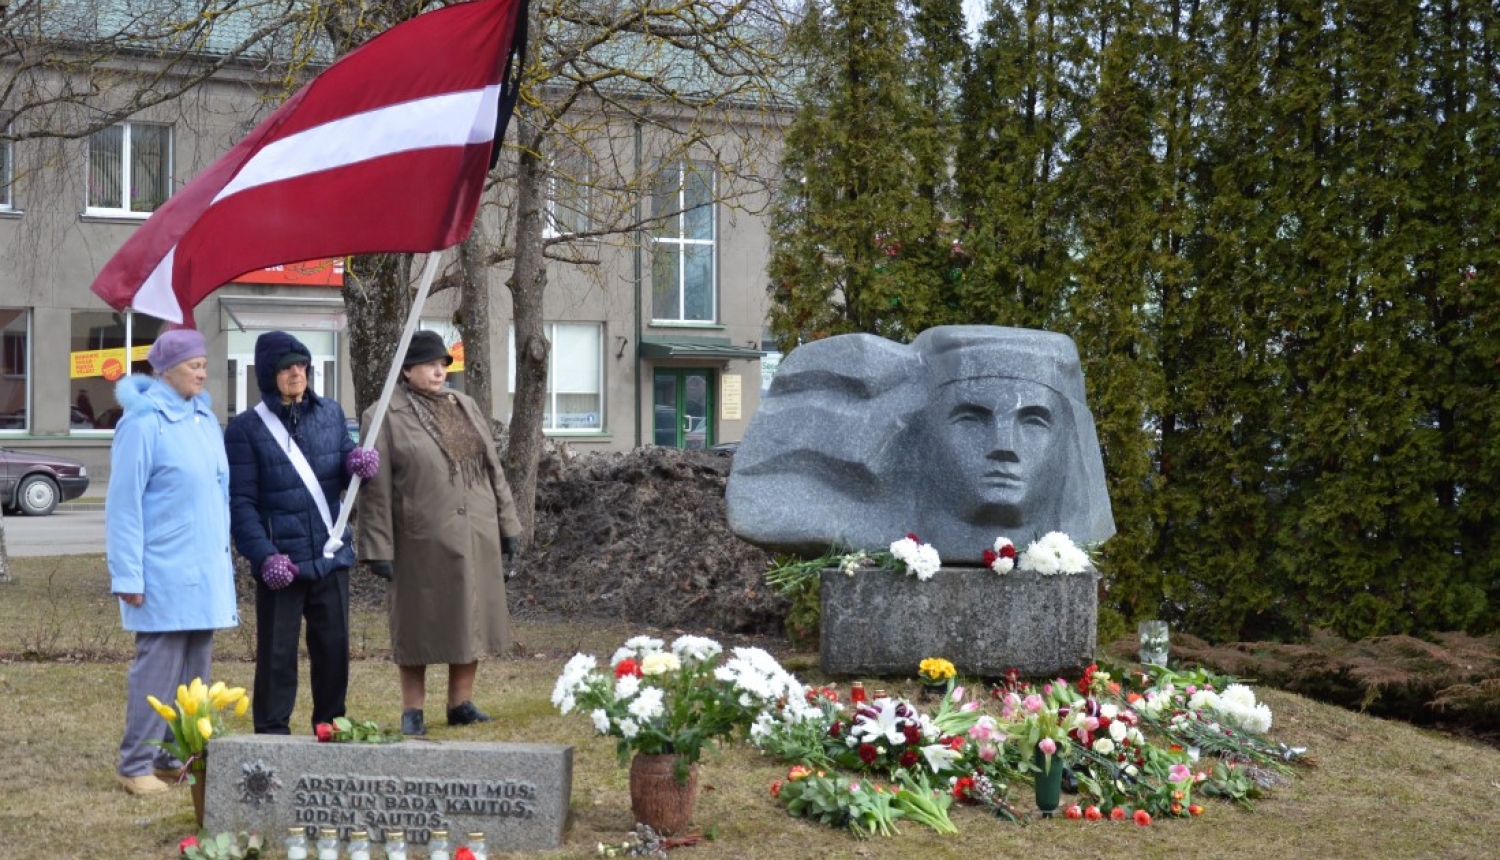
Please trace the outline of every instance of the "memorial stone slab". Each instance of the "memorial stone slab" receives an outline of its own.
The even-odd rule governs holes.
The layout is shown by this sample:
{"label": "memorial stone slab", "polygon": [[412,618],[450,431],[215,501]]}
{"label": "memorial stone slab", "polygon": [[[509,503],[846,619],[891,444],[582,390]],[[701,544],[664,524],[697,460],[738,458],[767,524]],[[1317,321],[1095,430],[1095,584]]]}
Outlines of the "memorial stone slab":
{"label": "memorial stone slab", "polygon": [[821,573],[821,664],[824,671],[834,676],[914,676],[922,658],[943,656],[967,675],[998,678],[1014,667],[1027,677],[1049,676],[1089,664],[1097,643],[1097,572],[1049,575],[1023,570],[1001,575],[984,568],[943,568],[927,582],[896,571],[860,570],[851,577],[834,568]]}
{"label": "memorial stone slab", "polygon": [[533,744],[411,740],[392,744],[324,743],[303,736],[233,735],[212,739],[209,748],[204,824],[208,832],[257,831],[274,841],[291,826],[304,825],[314,834],[319,827],[335,827],[344,841],[353,829],[367,830],[372,842],[382,842],[387,829],[404,829],[408,843],[425,843],[433,829],[445,829],[454,837],[480,830],[490,851],[525,851],[555,849],[562,844],[568,818],[572,779],[572,746]]}

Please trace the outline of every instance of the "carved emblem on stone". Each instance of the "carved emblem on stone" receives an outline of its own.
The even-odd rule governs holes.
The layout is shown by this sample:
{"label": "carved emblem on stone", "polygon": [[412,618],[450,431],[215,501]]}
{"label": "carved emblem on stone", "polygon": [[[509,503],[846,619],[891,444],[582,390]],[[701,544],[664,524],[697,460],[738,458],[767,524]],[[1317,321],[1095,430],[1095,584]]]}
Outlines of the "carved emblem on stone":
{"label": "carved emblem on stone", "polygon": [[275,774],[275,770],[260,760],[243,763],[241,767],[241,774],[238,785],[242,802],[257,806],[275,801],[275,789],[280,789],[282,784]]}

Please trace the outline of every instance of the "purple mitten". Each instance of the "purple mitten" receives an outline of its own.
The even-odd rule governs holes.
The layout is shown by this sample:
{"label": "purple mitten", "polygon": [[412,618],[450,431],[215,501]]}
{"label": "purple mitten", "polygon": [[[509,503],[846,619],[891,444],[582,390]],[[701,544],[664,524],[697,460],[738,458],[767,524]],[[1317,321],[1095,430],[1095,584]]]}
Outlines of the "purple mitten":
{"label": "purple mitten", "polygon": [[380,456],[374,448],[357,447],[346,456],[346,468],[350,474],[357,476],[362,480],[368,480],[372,478],[378,473],[380,462]]}
{"label": "purple mitten", "polygon": [[285,587],[291,583],[299,572],[298,568],[287,555],[278,553],[267,557],[263,563],[261,573],[262,580],[271,590],[278,590]]}

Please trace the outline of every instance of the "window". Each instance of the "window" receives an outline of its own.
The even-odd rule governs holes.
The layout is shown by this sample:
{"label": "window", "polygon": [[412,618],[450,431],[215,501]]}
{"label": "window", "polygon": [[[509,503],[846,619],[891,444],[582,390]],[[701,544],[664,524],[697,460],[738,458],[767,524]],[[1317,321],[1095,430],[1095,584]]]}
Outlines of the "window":
{"label": "window", "polygon": [[[0,210],[6,210],[14,208],[14,200],[12,190],[12,185],[14,178],[13,142],[9,140],[0,140]],[[8,131],[10,127],[9,122],[9,117],[0,112],[0,130]]]}
{"label": "window", "polygon": [[88,142],[88,190],[87,211],[92,214],[146,214],[154,211],[169,197],[171,182],[171,126],[127,122],[92,134]]}
{"label": "window", "polygon": [[713,176],[706,167],[685,162],[666,167],[658,177],[652,196],[651,215],[657,224],[652,241],[652,317],[654,321],[711,322],[716,321],[716,262],[715,257],[716,225]]}
{"label": "window", "polygon": [[[547,381],[547,402],[544,410],[543,427],[544,431],[601,431],[604,426],[602,412],[602,325],[595,323],[555,323],[546,325],[545,332],[552,345]],[[516,363],[515,332],[512,324],[509,339],[509,390],[513,395],[516,390]]]}
{"label": "window", "polygon": [[579,154],[556,159],[552,165],[548,181],[545,231],[547,236],[553,237],[584,233],[591,229],[591,187],[587,160]]}
{"label": "window", "polygon": [[67,399],[72,403],[70,429],[74,431],[113,430],[122,411],[114,397],[115,383],[123,376],[131,373],[149,375],[153,371],[145,358],[163,325],[162,321],[142,314],[104,310],[88,310],[72,312],[69,364],[70,391]]}
{"label": "window", "polygon": [[24,431],[29,429],[28,413],[29,399],[29,312],[23,309],[0,308],[0,430]]}

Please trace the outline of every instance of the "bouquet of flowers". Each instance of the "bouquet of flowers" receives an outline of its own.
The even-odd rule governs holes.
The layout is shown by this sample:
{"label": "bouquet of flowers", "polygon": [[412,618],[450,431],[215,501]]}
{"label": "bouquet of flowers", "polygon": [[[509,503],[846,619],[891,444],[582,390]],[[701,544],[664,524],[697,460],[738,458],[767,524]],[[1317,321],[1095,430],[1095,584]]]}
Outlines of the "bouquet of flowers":
{"label": "bouquet of flowers", "polygon": [[1078,706],[1083,703],[1073,699],[1070,685],[1062,678],[1037,689],[1029,686],[1006,692],[1001,701],[1000,727],[1009,738],[1015,740],[1021,752],[1021,761],[1024,765],[1032,759],[1034,751],[1040,750],[1043,755],[1043,772],[1050,772],[1053,765],[1052,756],[1067,751],[1070,736],[1083,725],[1084,716]]}
{"label": "bouquet of flowers", "polygon": [[552,702],[564,714],[577,710],[588,714],[597,732],[618,738],[617,751],[623,766],[632,752],[675,755],[678,781],[685,783],[689,766],[699,760],[705,746],[747,730],[761,711],[807,700],[803,688],[770,654],[758,648],[736,648],[726,661],[721,644],[703,637],[685,635],[675,640],[668,649],[660,639],[644,636],[631,637],[612,657],[608,672],[600,671],[595,656],[576,654],[565,666],[552,694]]}
{"label": "bouquet of flowers", "polygon": [[1088,552],[1078,546],[1064,533],[1053,531],[1034,541],[1018,554],[1016,547],[1009,539],[1003,536],[997,537],[992,547],[984,550],[982,556],[985,565],[998,574],[1005,574],[1017,569],[1036,572],[1045,576],[1064,574],[1082,574],[1093,564]]}
{"label": "bouquet of flowers", "polygon": [[174,708],[148,695],[147,700],[154,710],[167,721],[173,740],[156,742],[183,764],[185,772],[192,774],[204,770],[207,740],[213,736],[222,733],[224,712],[231,709],[237,717],[242,717],[248,709],[250,703],[244,687],[231,688],[221,681],[207,687],[200,678],[194,678],[189,685],[179,685]]}

